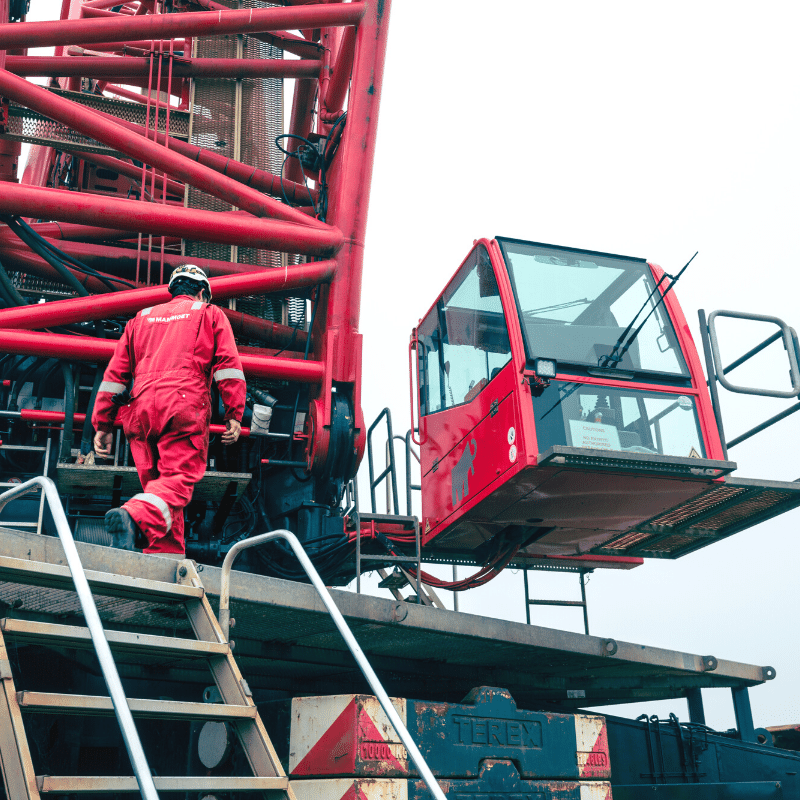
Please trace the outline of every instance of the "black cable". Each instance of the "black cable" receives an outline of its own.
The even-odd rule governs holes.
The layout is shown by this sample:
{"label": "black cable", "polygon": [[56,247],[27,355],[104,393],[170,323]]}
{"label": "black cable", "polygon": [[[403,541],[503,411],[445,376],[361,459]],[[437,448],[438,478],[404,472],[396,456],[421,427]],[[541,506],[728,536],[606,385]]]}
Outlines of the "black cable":
{"label": "black cable", "polygon": [[75,277],[67,266],[67,262],[77,271],[100,280],[113,292],[119,289],[112,283],[119,283],[131,288],[136,288],[131,282],[111,276],[105,276],[54,246],[23,220],[18,217],[3,217],[2,219],[17,236],[35,252],[56,269],[67,284],[71,286],[83,296],[89,296],[89,292]]}
{"label": "black cable", "polygon": [[27,301],[24,299],[13,284],[3,264],[0,261],[0,282],[11,300],[13,300],[16,306],[23,306],[28,305]]}
{"label": "black cable", "polygon": [[57,271],[65,283],[75,290],[80,295],[86,297],[90,294],[86,288],[81,284],[68,268],[64,265],[62,261],[49,252],[46,248],[42,248],[28,233],[24,228],[16,224],[16,220],[12,219],[6,219],[5,221],[16,235],[36,253],[40,256]]}

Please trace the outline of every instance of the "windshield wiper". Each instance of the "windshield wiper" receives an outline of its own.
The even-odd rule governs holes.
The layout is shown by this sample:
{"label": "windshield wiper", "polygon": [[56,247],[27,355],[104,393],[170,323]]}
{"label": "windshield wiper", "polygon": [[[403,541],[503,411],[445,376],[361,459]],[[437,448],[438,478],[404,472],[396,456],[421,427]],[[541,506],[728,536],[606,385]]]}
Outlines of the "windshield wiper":
{"label": "windshield wiper", "polygon": [[[698,250],[674,277],[666,273],[661,277],[643,305],[620,336],[610,354],[598,359],[598,367],[612,369],[617,367],[649,319],[672,289],[699,252]],[[669,276],[671,282],[653,305],[650,311],[639,326],[626,341],[628,335],[639,316],[656,293],[663,280]]]}
{"label": "windshield wiper", "polygon": [[587,297],[566,302],[523,311],[524,316],[531,316],[542,312],[564,310],[579,305],[590,304],[591,302]]}

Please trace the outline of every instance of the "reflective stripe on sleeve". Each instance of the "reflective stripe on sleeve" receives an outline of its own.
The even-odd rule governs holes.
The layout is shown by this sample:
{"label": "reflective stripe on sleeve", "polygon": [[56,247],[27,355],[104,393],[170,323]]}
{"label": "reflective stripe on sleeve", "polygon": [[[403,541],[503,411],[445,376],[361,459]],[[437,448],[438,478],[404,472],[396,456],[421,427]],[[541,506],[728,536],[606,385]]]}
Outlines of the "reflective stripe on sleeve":
{"label": "reflective stripe on sleeve", "polygon": [[143,317],[150,313],[151,312],[153,307],[149,307],[144,309],[141,311],[141,316]]}
{"label": "reflective stripe on sleeve", "polygon": [[98,392],[109,392],[115,394],[123,393],[127,388],[125,384],[111,381],[102,381],[98,389]]}
{"label": "reflective stripe on sleeve", "polygon": [[171,513],[168,506],[163,499],[152,493],[139,493],[132,497],[131,500],[136,500],[153,505],[160,511],[164,519],[166,526],[166,530],[170,531],[172,524],[172,520]]}
{"label": "reflective stripe on sleeve", "polygon": [[245,381],[245,376],[242,370],[238,369],[221,369],[214,372],[213,378],[216,382],[227,379],[236,379]]}

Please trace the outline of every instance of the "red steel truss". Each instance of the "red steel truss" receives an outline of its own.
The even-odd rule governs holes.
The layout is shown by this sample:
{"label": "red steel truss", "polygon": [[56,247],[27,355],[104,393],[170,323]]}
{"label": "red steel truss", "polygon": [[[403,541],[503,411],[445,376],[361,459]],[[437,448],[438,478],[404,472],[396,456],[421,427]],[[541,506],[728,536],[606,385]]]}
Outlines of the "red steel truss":
{"label": "red steel truss", "polygon": [[[390,0],[338,2],[284,0],[282,6],[246,8],[204,0],[99,0],[64,2],[63,19],[43,22],[9,21],[9,0],[0,2],[0,95],[3,104],[0,125],[0,218],[17,217],[29,221],[37,234],[67,257],[60,272],[39,249],[20,239],[8,225],[0,225],[0,262],[8,269],[50,280],[62,280],[66,271],[97,299],[79,297],[0,311],[0,351],[94,362],[109,358],[114,342],[89,335],[54,333],[46,328],[130,314],[167,297],[162,285],[181,257],[180,240],[207,242],[285,254],[282,267],[201,257],[190,259],[210,270],[216,299],[228,299],[315,286],[313,328],[308,335],[284,324],[228,309],[235,331],[260,342],[264,348],[241,348],[247,376],[300,382],[310,386],[305,459],[317,474],[338,472],[329,457],[334,397],[347,399],[356,422],[347,447],[360,455],[365,437],[360,404],[360,291],[366,221],[385,52]],[[288,157],[279,175],[174,134],[175,115],[189,111],[193,79],[239,80],[274,78],[295,82],[283,147],[292,152],[305,148],[307,158]],[[96,146],[34,142],[24,175],[17,175],[20,140],[8,135],[10,115],[16,107],[50,120],[93,141]],[[285,58],[193,57],[196,38],[241,34],[284,51]],[[59,174],[65,162],[80,170],[103,170],[118,177],[124,190],[110,194],[84,186],[65,185]],[[89,98],[119,99],[143,113],[144,125],[86,103]],[[188,186],[222,202],[228,210],[188,207]],[[55,47],[53,56],[27,55],[28,48]],[[94,272],[87,274],[68,259],[77,259]]]}

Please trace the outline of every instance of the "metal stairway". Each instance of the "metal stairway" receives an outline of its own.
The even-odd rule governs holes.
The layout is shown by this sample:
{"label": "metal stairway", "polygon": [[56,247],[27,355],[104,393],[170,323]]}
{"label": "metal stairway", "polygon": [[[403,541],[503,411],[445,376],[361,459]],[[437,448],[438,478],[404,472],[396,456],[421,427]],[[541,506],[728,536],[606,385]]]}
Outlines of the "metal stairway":
{"label": "metal stairway", "polygon": [[[294,800],[293,792],[255,707],[250,690],[233,659],[231,648],[216,619],[192,560],[176,562],[176,582],[172,584],[100,572],[83,571],[52,481],[39,477],[0,497],[0,507],[13,496],[41,487],[50,503],[69,566],[53,565],[0,556],[0,580],[50,589],[77,591],[88,626],[84,627],[29,619],[5,618],[0,624],[0,762],[8,800],[33,800],[49,794],[139,793],[148,800],[159,797],[157,792],[255,792],[271,800]],[[89,716],[117,714],[136,776],[36,775],[23,719],[36,714]],[[134,717],[167,720],[224,721],[234,730],[253,776],[151,776],[133,722],[126,732],[125,715]],[[77,650],[95,647],[111,697],[16,690],[7,642]],[[153,699],[125,699],[114,661],[149,659],[175,658],[206,661],[222,703],[200,703]],[[101,624],[91,594],[183,607],[195,638],[182,638],[98,629],[111,652],[105,660],[92,623]],[[140,761],[129,737],[139,746]],[[115,697],[114,678],[120,692]]]}
{"label": "metal stairway", "polygon": [[[234,792],[262,791],[264,798],[293,797],[289,785],[253,702],[250,691],[237,666],[208,601],[193,562],[185,561],[177,563],[177,583],[173,585],[95,572],[85,574],[93,593],[128,599],[170,601],[184,606],[196,639],[166,637],[108,630],[105,637],[116,657],[157,656],[205,660],[224,703],[216,704],[129,698],[128,707],[135,718],[147,718],[224,721],[233,727],[253,772],[253,777],[155,777],[153,781],[158,791]],[[35,775],[23,724],[23,715],[37,713],[95,715],[114,715],[111,697],[16,691],[5,641],[75,648],[92,648],[92,640],[88,628],[11,618],[0,622],[0,674],[3,690],[0,694],[0,754],[8,798],[32,800],[48,793],[139,793],[136,777],[60,776]],[[72,579],[68,567],[34,564],[10,558],[0,558],[0,577],[9,581],[63,589],[72,588]]]}

